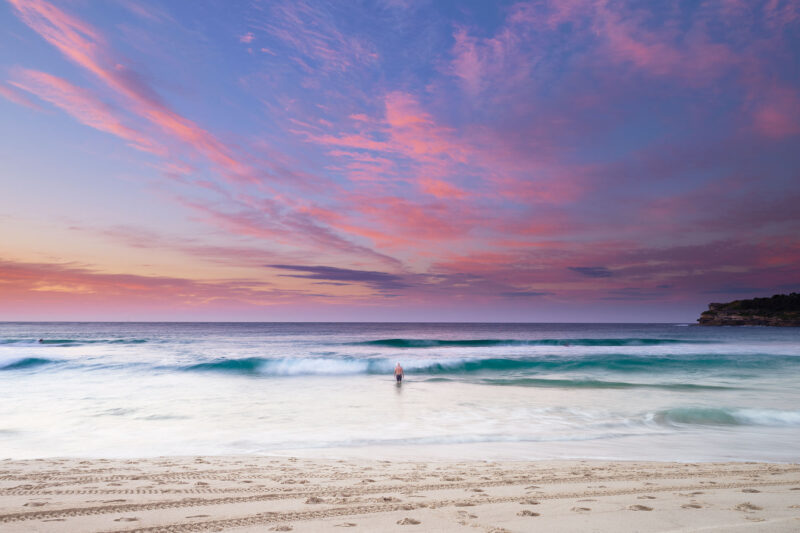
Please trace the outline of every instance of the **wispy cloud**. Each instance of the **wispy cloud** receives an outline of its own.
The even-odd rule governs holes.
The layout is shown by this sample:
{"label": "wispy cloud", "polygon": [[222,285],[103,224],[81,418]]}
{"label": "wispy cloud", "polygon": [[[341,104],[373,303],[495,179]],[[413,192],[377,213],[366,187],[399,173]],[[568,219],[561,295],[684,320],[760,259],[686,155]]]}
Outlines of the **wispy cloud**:
{"label": "wispy cloud", "polygon": [[580,267],[570,266],[569,269],[582,275],[593,278],[599,278],[610,277],[612,274],[610,270],[606,267],[598,266]]}
{"label": "wispy cloud", "polygon": [[306,60],[313,62],[314,69],[319,72],[342,72],[360,65],[376,62],[379,57],[373,46],[363,38],[343,33],[332,12],[343,7],[336,4],[315,3],[300,1],[255,2],[255,15],[249,23],[256,32],[263,32],[281,42],[289,55],[293,55],[304,64]]}
{"label": "wispy cloud", "polygon": [[36,111],[43,111],[42,107],[38,104],[31,100],[23,93],[13,87],[4,85],[0,85],[0,95],[13,103],[27,107]]}
{"label": "wispy cloud", "polygon": [[282,274],[282,276],[333,282],[341,282],[362,283],[381,291],[394,291],[403,289],[409,286],[400,276],[384,272],[349,269],[327,266],[289,265],[274,264],[266,266],[270,268],[298,272],[293,274]]}
{"label": "wispy cloud", "polygon": [[120,113],[112,108],[107,104],[103,103],[99,96],[85,89],[73,85],[65,80],[43,72],[19,69],[10,83],[15,86],[57,106],[82,123],[98,130],[113,134],[129,142],[134,148],[165,157],[166,151],[163,147],[159,146],[149,137],[134,129],[123,124],[119,117]]}
{"label": "wispy cloud", "polygon": [[[57,108],[75,120],[57,122],[15,165],[52,146],[59,135],[81,136],[88,127],[114,136],[126,146],[125,189],[138,204],[123,213],[98,213],[86,194],[75,208],[86,250],[51,268],[59,283],[28,285],[18,293],[93,295],[104,282],[126,284],[123,278],[103,278],[104,266],[90,267],[104,245],[127,249],[160,265],[171,264],[164,277],[195,292],[258,306],[263,298],[321,298],[370,305],[364,293],[392,296],[392,306],[454,302],[534,309],[556,302],[667,302],[686,306],[706,294],[735,294],[738,289],[787,287],[798,277],[798,236],[800,93],[795,67],[800,8],[794,1],[651,3],[587,0],[443,4],[392,5],[368,3],[345,6],[328,0],[256,2],[190,11],[178,3],[163,8],[146,0],[126,0],[105,11],[83,3],[56,4],[43,0],[10,0],[13,37],[25,45],[4,71],[0,95],[25,109]],[[97,172],[104,160],[88,134],[79,145],[98,159],[74,172]],[[34,244],[17,255],[39,265]],[[177,275],[196,269],[214,282]],[[54,177],[30,176],[41,187]]]}

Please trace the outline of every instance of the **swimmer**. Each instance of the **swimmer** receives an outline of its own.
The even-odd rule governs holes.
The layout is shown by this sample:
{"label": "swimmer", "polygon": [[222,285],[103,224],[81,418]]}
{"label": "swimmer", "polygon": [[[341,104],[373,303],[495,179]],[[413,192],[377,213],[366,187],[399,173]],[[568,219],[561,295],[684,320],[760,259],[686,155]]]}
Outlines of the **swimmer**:
{"label": "swimmer", "polygon": [[397,382],[399,383],[403,379],[404,373],[403,369],[399,362],[398,362],[394,370],[394,374]]}

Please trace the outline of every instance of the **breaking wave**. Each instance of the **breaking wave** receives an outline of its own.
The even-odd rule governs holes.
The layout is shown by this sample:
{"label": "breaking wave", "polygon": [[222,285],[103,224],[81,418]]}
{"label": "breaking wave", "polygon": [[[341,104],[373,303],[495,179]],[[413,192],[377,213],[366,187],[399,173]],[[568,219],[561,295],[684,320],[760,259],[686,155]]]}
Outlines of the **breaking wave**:
{"label": "breaking wave", "polygon": [[38,345],[67,347],[72,346],[79,346],[91,344],[142,344],[149,341],[146,339],[32,339],[29,338],[25,339],[0,339],[0,345]]}
{"label": "breaking wave", "polygon": [[681,407],[665,410],[651,415],[652,420],[660,424],[675,426],[707,425],[718,426],[800,426],[800,411],[792,411],[772,409],[739,409],[700,407]]}
{"label": "breaking wave", "polygon": [[42,358],[22,358],[9,362],[4,362],[0,363],[0,371],[19,370],[53,364],[59,362],[54,360]]}
{"label": "breaking wave", "polygon": [[[739,357],[734,358],[714,355],[663,357],[649,357],[621,354],[570,357],[484,358],[420,359],[404,361],[403,365],[407,373],[417,375],[452,375],[489,374],[501,372],[563,372],[597,370],[611,370],[619,372],[648,372],[735,368],[740,369],[759,369],[775,367],[784,364],[800,364],[800,358],[791,356]],[[385,358],[322,357],[314,358],[271,358],[251,357],[239,359],[223,358],[181,367],[179,370],[217,372],[269,376],[377,374],[391,373],[396,360]],[[617,382],[589,382],[587,386],[593,383],[600,387],[611,388],[633,387],[637,385]],[[537,380],[527,382],[523,379],[518,384],[536,386]],[[692,388],[692,384],[685,384],[684,388]],[[547,386],[543,380],[540,386]]]}
{"label": "breaking wave", "polygon": [[358,345],[400,348],[425,348],[448,347],[485,347],[508,346],[649,346],[683,344],[705,344],[709,341],[693,341],[673,339],[643,338],[577,338],[525,340],[503,339],[464,339],[460,340],[440,339],[426,339],[393,338],[359,342],[353,344]]}

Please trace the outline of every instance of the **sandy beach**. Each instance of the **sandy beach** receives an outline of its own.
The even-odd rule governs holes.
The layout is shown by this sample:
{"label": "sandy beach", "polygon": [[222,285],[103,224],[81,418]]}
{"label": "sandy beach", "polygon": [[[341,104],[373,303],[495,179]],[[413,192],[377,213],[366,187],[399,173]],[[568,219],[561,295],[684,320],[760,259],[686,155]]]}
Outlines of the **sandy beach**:
{"label": "sandy beach", "polygon": [[753,463],[671,463],[576,461],[496,462],[401,462],[245,456],[241,457],[195,457],[124,460],[44,459],[0,462],[0,528],[4,531],[299,531],[483,531],[487,532],[564,531],[797,531],[800,527],[800,465]]}

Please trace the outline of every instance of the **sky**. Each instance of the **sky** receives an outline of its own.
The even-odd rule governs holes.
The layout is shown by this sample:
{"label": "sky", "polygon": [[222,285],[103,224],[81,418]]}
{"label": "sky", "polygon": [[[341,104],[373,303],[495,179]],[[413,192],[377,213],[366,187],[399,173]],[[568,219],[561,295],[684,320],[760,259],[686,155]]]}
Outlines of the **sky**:
{"label": "sky", "polygon": [[0,320],[694,322],[708,303],[800,291],[800,0],[736,0],[656,2],[590,0],[507,2],[426,0],[338,1],[275,0],[164,2],[149,0],[0,0]]}

